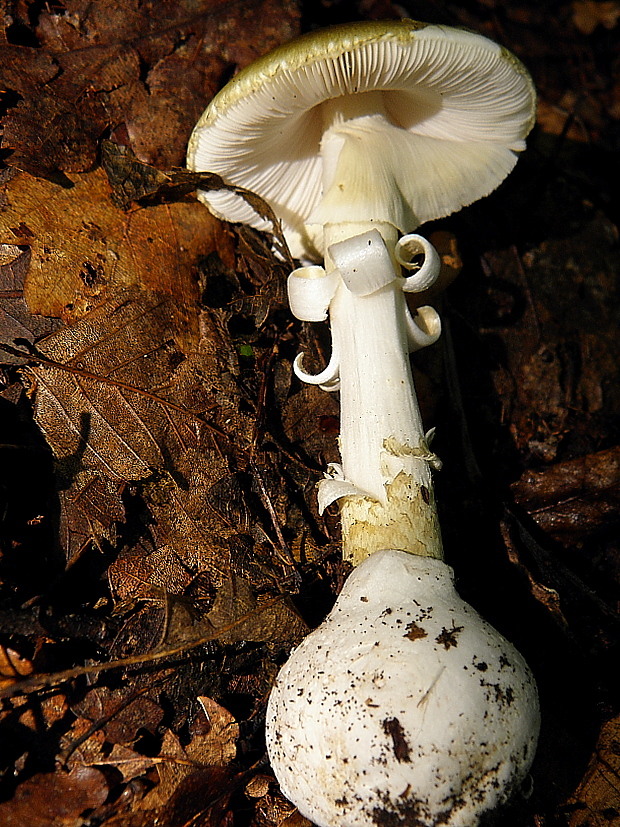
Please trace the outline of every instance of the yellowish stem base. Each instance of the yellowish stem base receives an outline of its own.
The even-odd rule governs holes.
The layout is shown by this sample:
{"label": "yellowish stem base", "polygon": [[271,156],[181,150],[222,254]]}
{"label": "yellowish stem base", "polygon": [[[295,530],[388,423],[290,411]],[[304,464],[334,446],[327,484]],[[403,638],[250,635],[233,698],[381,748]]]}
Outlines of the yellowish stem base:
{"label": "yellowish stem base", "polygon": [[415,481],[411,476],[401,472],[387,487],[387,501],[386,505],[370,498],[349,495],[341,499],[341,518],[343,542],[343,558],[356,566],[376,551],[383,549],[395,549],[421,556],[443,559],[441,536],[433,489],[429,473],[428,485]]}

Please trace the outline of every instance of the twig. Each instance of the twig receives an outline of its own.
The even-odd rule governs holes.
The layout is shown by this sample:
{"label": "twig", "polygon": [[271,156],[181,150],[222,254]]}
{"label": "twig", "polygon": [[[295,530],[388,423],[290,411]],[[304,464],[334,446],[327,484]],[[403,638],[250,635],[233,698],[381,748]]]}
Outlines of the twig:
{"label": "twig", "polygon": [[72,668],[53,673],[44,673],[32,676],[4,687],[0,688],[0,698],[10,697],[18,693],[27,693],[47,687],[56,686],[78,677],[105,672],[124,667],[149,663],[162,660],[199,647],[213,640],[241,625],[253,617],[285,599],[286,595],[277,595],[246,613],[230,624],[214,629],[212,633],[170,648],[102,663]]}

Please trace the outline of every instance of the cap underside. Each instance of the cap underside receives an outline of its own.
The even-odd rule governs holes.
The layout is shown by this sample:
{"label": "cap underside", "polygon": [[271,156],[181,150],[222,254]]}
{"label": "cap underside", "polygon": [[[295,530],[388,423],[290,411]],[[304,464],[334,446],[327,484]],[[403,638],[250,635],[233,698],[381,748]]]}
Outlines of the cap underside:
{"label": "cap underside", "polygon": [[[401,231],[410,231],[423,222],[449,214],[491,192],[511,170],[532,124],[535,96],[531,80],[517,59],[498,45],[477,34],[443,27],[393,23],[344,27],[295,40],[244,70],[213,100],[194,130],[187,155],[190,169],[210,171],[265,198],[282,221],[293,256],[314,259],[317,229],[305,225],[321,221],[323,189],[320,147],[324,132],[324,101],[380,90],[385,124],[375,131],[369,119],[341,124],[345,150],[342,161],[373,190],[393,186],[395,209],[391,220]],[[202,194],[203,200],[220,217],[266,229],[264,222],[238,195],[224,190]],[[343,221],[360,220],[347,208]],[[365,215],[366,220],[384,220],[380,215]],[[367,208],[382,198],[378,193]]]}

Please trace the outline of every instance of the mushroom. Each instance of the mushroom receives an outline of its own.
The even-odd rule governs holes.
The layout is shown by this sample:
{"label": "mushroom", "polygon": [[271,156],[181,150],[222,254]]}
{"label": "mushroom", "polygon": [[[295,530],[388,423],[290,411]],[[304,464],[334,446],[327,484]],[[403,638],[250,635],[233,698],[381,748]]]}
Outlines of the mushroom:
{"label": "mushroom", "polygon": [[[327,368],[312,379],[297,361],[297,376],[340,392],[342,465],[330,468],[332,478],[320,487],[321,508],[340,495],[345,556],[356,563],[377,549],[394,547],[438,557],[442,556],[428,461],[438,465],[422,427],[409,368],[408,351],[434,342],[440,334],[440,319],[431,307],[419,307],[415,319],[409,318],[401,291],[425,289],[437,273],[430,245],[418,236],[398,240],[399,231],[409,233],[423,222],[444,216],[493,191],[513,167],[534,119],[534,90],[526,70],[512,54],[479,34],[409,21],[343,25],[303,36],[279,48],[244,69],[216,95],[194,129],[188,148],[188,167],[216,173],[229,182],[264,197],[280,220],[292,254],[308,263],[325,257],[325,267],[299,267],[288,281],[293,312],[305,321],[330,317],[335,350]],[[212,212],[224,218],[266,230],[265,220],[233,187],[198,194]],[[424,272],[401,278],[401,264],[421,251],[428,253]],[[357,265],[354,260],[367,247],[372,252]]]}
{"label": "mushroom", "polygon": [[528,773],[538,734],[539,706],[532,674],[517,651],[457,596],[444,558],[430,471],[441,466],[430,446],[433,432],[424,433],[410,370],[409,352],[437,341],[440,319],[432,307],[421,307],[410,317],[403,293],[425,290],[437,276],[440,261],[428,241],[412,232],[420,223],[447,215],[491,192],[513,168],[534,118],[535,95],[529,75],[513,55],[480,35],[444,27],[404,21],[352,24],[304,36],[262,58],[238,74],[212,101],[194,130],[187,153],[190,169],[215,172],[233,186],[198,194],[214,214],[266,230],[265,220],[238,188],[253,191],[267,201],[280,221],[292,253],[304,264],[289,275],[288,288],[292,311],[302,321],[330,320],[333,352],[325,369],[309,375],[298,356],[294,368],[298,378],[341,393],[341,465],[331,465],[319,487],[319,508],[340,500],[344,557],[356,566],[328,619],[300,645],[280,672],[267,705],[267,746],[272,765],[285,794],[320,827],[404,824],[474,827],[485,812],[506,801]]}

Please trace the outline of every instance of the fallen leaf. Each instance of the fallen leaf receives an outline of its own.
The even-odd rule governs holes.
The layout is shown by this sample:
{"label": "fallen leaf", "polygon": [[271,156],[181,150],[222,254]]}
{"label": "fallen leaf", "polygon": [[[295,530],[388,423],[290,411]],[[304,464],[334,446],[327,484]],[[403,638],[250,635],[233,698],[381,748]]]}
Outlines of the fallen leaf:
{"label": "fallen leaf", "polygon": [[189,824],[207,827],[234,827],[234,808],[231,802],[232,795],[242,784],[244,774],[236,772],[229,767],[208,767],[193,772],[181,781],[170,798],[161,809],[151,811],[160,823],[174,827],[185,827]]}
{"label": "fallen leaf", "polygon": [[19,653],[10,648],[0,646],[0,688],[6,688],[22,677],[32,674],[33,668],[31,661],[19,655]]}
{"label": "fallen leaf", "polygon": [[194,736],[186,747],[185,752],[191,759],[204,765],[213,765],[224,766],[236,757],[237,743],[239,736],[239,726],[230,712],[207,696],[199,696],[197,700],[202,713],[201,718],[194,719],[193,726]]}
{"label": "fallen leaf", "polygon": [[140,806],[144,809],[152,809],[166,804],[180,784],[189,776],[198,770],[213,766],[226,766],[236,755],[236,742],[239,736],[239,727],[234,718],[228,711],[206,696],[202,696],[197,699],[203,715],[203,733],[194,735],[186,746],[182,746],[180,740],[169,730],[165,733],[158,759],[157,770],[159,777],[159,784],[143,800]]}
{"label": "fallen leaf", "polygon": [[580,32],[587,35],[591,35],[599,25],[611,30],[616,26],[620,15],[620,4],[614,0],[573,0],[572,6],[573,12],[572,19],[575,26]]}
{"label": "fallen leaf", "polygon": [[569,813],[567,823],[572,827],[617,827],[620,821],[620,719],[615,718],[606,722],[602,729],[594,752],[585,775],[576,791],[566,806]]}
{"label": "fallen leaf", "polygon": [[540,98],[537,104],[537,124],[544,133],[555,136],[563,136],[568,140],[580,143],[587,143],[591,137],[580,118],[575,118],[572,108],[568,108],[561,102],[551,102]]}
{"label": "fallen leaf", "polygon": [[[290,396],[284,404],[283,417],[284,429],[289,440],[311,462],[317,455],[322,457],[326,468],[328,463],[340,461],[337,445],[337,438],[339,431],[339,405],[333,394],[327,394],[314,385],[303,385],[300,390]],[[312,475],[308,475],[308,483],[314,485],[320,480],[318,468]]]}
{"label": "fallen leaf", "polygon": [[70,489],[61,491],[59,495],[61,508],[59,531],[59,540],[65,551],[68,563],[73,563],[92,542],[101,547],[102,539],[114,546],[116,539],[116,529],[125,519],[125,508],[122,500],[123,484],[87,471],[82,471],[75,475]]}
{"label": "fallen leaf", "polygon": [[[135,290],[118,293],[114,300],[93,311],[80,322],[51,335],[38,344],[39,351],[48,362],[23,371],[34,383],[35,417],[60,463],[73,473],[83,469],[121,481],[145,479],[155,469],[173,468],[173,459],[180,449],[195,442],[197,431],[204,427],[203,416],[213,404],[196,383],[193,388],[183,387],[179,365],[184,359],[175,346],[169,299]],[[190,392],[192,407],[187,409],[182,405]]]}
{"label": "fallen leaf", "polygon": [[292,606],[281,600],[270,604],[271,597],[263,596],[256,597],[249,583],[233,574],[218,591],[213,607],[207,616],[209,622],[215,630],[226,627],[239,620],[243,616],[250,613],[250,617],[230,630],[218,635],[218,639],[224,643],[231,643],[239,641],[251,641],[281,644],[288,643],[298,643],[308,632],[307,626]]}
{"label": "fallen leaf", "polygon": [[242,65],[298,33],[298,15],[294,4],[283,7],[274,0],[243,0],[233,5],[224,1],[161,0],[155,14],[135,0],[122,5],[106,0],[91,5],[80,0],[67,0],[59,12],[53,5],[39,10],[34,34],[39,47],[3,46],[0,86],[17,97],[4,119],[4,147],[11,150],[10,164],[38,176],[53,177],[57,170],[84,172],[96,162],[98,141],[107,129],[124,130],[136,154],[143,160],[164,166],[181,165],[190,131],[231,66]]}
{"label": "fallen leaf", "polygon": [[539,526],[554,539],[568,545],[586,541],[589,536],[602,529],[612,530],[617,524],[620,511],[620,448],[613,448],[576,459],[554,464],[541,469],[527,471],[510,487],[517,502],[525,508]]}
{"label": "fallen leaf", "polygon": [[140,281],[140,272],[120,258],[120,250],[125,234],[126,219],[121,210],[111,208],[109,185],[102,171],[74,177],[69,186],[63,187],[25,174],[17,175],[6,186],[6,204],[0,216],[0,242],[28,247],[31,258],[24,294],[31,313],[59,317],[70,312],[78,296],[95,304],[110,281],[119,287]]}
{"label": "fallen leaf", "polygon": [[73,177],[65,187],[24,174],[14,176],[5,186],[6,202],[0,216],[0,242],[18,248],[30,256],[23,294],[31,313],[73,321],[82,317],[120,288],[138,284],[177,299],[171,310],[177,327],[177,338],[197,332],[198,317],[197,308],[196,261],[217,248],[214,232],[217,222],[199,202],[165,204],[135,209],[128,214],[111,202],[112,191],[103,170]]}
{"label": "fallen leaf", "polygon": [[[299,814],[298,810],[282,795],[277,784],[272,781],[269,791],[261,797],[257,804],[253,821],[253,827],[309,827],[312,823]],[[250,794],[246,788],[246,794]]]}
{"label": "fallen leaf", "polygon": [[215,588],[221,585],[228,575],[231,562],[228,538],[234,536],[236,530],[209,506],[204,495],[205,489],[214,484],[227,467],[225,459],[215,451],[206,449],[201,452],[189,452],[193,463],[192,471],[182,460],[182,468],[188,475],[182,488],[169,476],[165,475],[145,485],[143,496],[153,517],[150,543],[145,542],[132,549],[123,550],[110,566],[108,573],[111,589],[116,600],[162,597],[163,593],[181,595],[198,575],[208,579]]}
{"label": "fallen leaf", "polygon": [[[11,345],[17,339],[32,343],[38,338],[52,332],[58,325],[57,321],[30,313],[23,296],[25,278],[30,266],[31,252],[29,247],[10,244],[0,244],[0,342]],[[5,351],[0,354],[0,359],[4,364],[19,363],[20,359]]]}
{"label": "fallen leaf", "polygon": [[62,827],[82,827],[86,814],[103,804],[109,793],[109,787],[104,774],[97,769],[86,767],[76,767],[68,773],[60,769],[53,773],[36,774],[19,785],[12,799],[0,803],[0,827],[49,827],[53,824]]}
{"label": "fallen leaf", "polygon": [[[106,750],[105,755],[97,757],[93,757],[92,762],[93,766],[101,768],[109,767],[114,769],[121,773],[123,780],[126,782],[144,775],[155,766],[156,760],[152,757],[147,756],[120,744],[115,743],[111,751]],[[83,763],[88,766],[85,760]]]}
{"label": "fallen leaf", "polygon": [[[108,742],[115,745],[132,746],[142,731],[155,734],[162,723],[164,712],[160,705],[149,695],[148,686],[153,680],[146,678],[147,690],[140,689],[137,682],[129,685],[125,683],[119,687],[96,686],[87,691],[82,699],[72,704],[72,711],[81,716],[82,720],[87,719],[90,727],[96,723]],[[91,763],[100,763],[97,759]]]}

